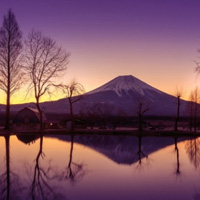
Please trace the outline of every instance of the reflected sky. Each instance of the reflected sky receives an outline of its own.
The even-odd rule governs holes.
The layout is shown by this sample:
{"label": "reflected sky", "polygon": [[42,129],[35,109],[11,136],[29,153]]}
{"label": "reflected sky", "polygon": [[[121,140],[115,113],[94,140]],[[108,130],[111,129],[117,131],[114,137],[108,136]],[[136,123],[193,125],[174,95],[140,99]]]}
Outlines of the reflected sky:
{"label": "reflected sky", "polygon": [[143,137],[121,136],[65,136],[33,137],[33,142],[30,137],[20,136],[0,137],[0,144],[1,148],[0,155],[0,180],[1,188],[7,188],[7,193],[0,188],[0,197],[4,193],[4,199],[70,199],[74,200],[81,199],[124,199],[128,200],[135,199],[173,199],[199,199],[200,193],[199,150],[199,138],[192,139],[180,138]]}

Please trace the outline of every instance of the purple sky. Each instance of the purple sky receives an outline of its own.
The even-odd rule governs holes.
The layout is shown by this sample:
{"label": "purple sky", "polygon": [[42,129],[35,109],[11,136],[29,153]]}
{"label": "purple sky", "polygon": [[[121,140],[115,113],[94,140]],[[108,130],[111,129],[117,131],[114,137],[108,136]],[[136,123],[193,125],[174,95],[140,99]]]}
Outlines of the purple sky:
{"label": "purple sky", "polygon": [[64,48],[71,53],[70,62],[67,74],[62,80],[68,82],[74,77],[84,85],[87,91],[97,87],[119,75],[131,75],[135,76],[157,88],[172,94],[175,93],[176,87],[182,87],[185,95],[184,98],[188,98],[189,91],[200,83],[194,72],[195,65],[193,61],[198,59],[197,49],[200,48],[200,0],[94,0],[2,0],[0,3],[0,20],[10,7],[14,12],[25,37],[31,29],[41,30],[44,34],[53,38]]}

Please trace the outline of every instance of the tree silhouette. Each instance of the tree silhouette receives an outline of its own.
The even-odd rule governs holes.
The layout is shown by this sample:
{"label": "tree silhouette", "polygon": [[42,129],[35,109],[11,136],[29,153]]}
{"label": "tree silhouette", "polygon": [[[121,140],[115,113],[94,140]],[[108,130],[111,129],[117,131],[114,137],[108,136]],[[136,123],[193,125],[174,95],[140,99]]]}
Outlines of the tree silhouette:
{"label": "tree silhouette", "polygon": [[177,103],[177,110],[175,122],[174,130],[177,131],[178,131],[178,124],[180,116],[180,111],[181,101],[182,91],[178,89],[177,89],[176,93]]}
{"label": "tree silhouette", "polygon": [[189,112],[190,122],[190,131],[192,131],[192,127],[194,127],[194,132],[196,132],[197,128],[197,119],[199,108],[198,104],[200,99],[200,92],[197,86],[195,89],[191,91],[189,100],[191,100],[188,103],[188,107],[187,107]]}
{"label": "tree silhouette", "polygon": [[32,31],[28,36],[27,40],[25,42],[26,51],[25,56],[25,65],[26,71],[30,78],[30,83],[28,88],[28,92],[33,90],[36,102],[36,106],[39,112],[40,116],[40,129],[43,130],[43,112],[39,104],[42,96],[46,94],[50,96],[52,95],[53,91],[59,84],[55,84],[58,80],[58,79],[66,70],[68,61],[69,53],[67,53],[59,47],[57,46],[55,41],[48,37],[43,36],[41,32]]}
{"label": "tree silhouette", "polygon": [[70,110],[71,126],[71,131],[73,131],[75,127],[74,118],[73,104],[81,99],[82,97],[81,95],[85,92],[84,87],[79,83],[74,80],[73,80],[69,83],[71,84],[65,85],[61,85],[60,88],[61,86],[65,95],[66,93],[66,97],[68,98]]}
{"label": "tree silhouette", "polygon": [[95,104],[92,104],[89,106],[85,104],[83,104],[81,105],[80,114],[82,117],[83,118],[87,118],[88,125],[89,125],[92,130],[95,124],[96,119],[97,120],[99,113],[98,114],[98,109],[99,105],[97,103],[93,103]]}
{"label": "tree silhouette", "polygon": [[139,131],[142,131],[143,129],[143,117],[146,112],[149,111],[149,107],[145,105],[142,101],[139,101],[138,104],[138,108],[137,113],[139,124]]}
{"label": "tree silhouette", "polygon": [[23,68],[21,64],[20,66],[20,56],[22,49],[22,33],[20,30],[14,14],[11,9],[10,9],[7,14],[4,18],[2,27],[0,29],[0,89],[6,93],[6,114],[5,129],[9,130],[10,128],[10,100],[11,96],[19,90],[22,84],[22,80],[24,73],[22,70]]}

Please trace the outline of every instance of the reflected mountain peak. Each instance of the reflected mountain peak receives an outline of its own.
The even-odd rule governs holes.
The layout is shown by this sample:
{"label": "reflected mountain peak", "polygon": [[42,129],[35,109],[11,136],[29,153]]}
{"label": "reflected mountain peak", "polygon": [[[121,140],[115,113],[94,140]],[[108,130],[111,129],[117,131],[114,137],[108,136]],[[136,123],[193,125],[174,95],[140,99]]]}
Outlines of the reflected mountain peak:
{"label": "reflected mountain peak", "polygon": [[[76,135],[73,142],[87,146],[99,152],[110,159],[119,164],[124,164],[131,165],[136,162],[145,157],[148,157],[148,155],[161,149],[167,146],[174,144],[174,142],[173,138],[167,138],[159,137],[161,138],[146,137],[140,138],[133,136],[120,136],[100,135]],[[66,136],[53,136],[53,137],[66,141],[70,141],[70,137]],[[138,152],[140,152],[140,155],[138,155]]]}

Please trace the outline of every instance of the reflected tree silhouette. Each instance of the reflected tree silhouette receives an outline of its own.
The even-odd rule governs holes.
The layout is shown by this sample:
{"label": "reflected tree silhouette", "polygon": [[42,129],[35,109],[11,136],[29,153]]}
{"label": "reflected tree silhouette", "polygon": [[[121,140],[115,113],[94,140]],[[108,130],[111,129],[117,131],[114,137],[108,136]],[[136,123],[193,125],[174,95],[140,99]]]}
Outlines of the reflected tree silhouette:
{"label": "reflected tree silhouette", "polygon": [[138,137],[138,153],[137,151],[138,161],[136,167],[138,170],[142,168],[142,159],[145,158],[146,158],[147,161],[148,157],[145,153],[144,155],[144,152],[142,150],[142,137],[140,134]]}
{"label": "reflected tree silhouette", "polygon": [[175,137],[174,140],[175,147],[176,157],[176,162],[177,160],[176,164],[177,162],[176,167],[176,175],[180,175],[181,171],[180,173],[180,164],[179,155],[179,151],[177,143],[177,137]]}
{"label": "reflected tree silhouette", "polygon": [[73,157],[74,141],[74,137],[75,137],[72,133],[71,135],[71,144],[70,151],[69,160],[66,170],[60,174],[60,180],[69,180],[73,183],[80,181],[84,176],[86,174],[86,170],[84,165],[83,163],[79,164],[73,161]]}
{"label": "reflected tree silhouette", "polygon": [[189,157],[190,161],[195,168],[196,169],[198,169],[200,165],[200,138],[193,138],[195,139],[187,140],[185,145],[186,151]]}
{"label": "reflected tree silhouette", "polygon": [[46,170],[45,168],[41,166],[40,161],[41,158],[44,159],[45,155],[43,151],[43,136],[40,136],[40,146],[39,151],[36,157],[34,171],[33,178],[30,190],[31,194],[32,200],[39,199],[45,200],[48,199],[66,199],[62,195],[56,192],[56,188],[52,185],[52,181],[58,178],[57,174],[54,170],[50,164],[49,165]]}
{"label": "reflected tree silhouette", "polygon": [[6,157],[5,155],[6,161],[5,172],[3,172],[0,176],[0,200],[3,199],[9,200],[12,199],[21,199],[22,193],[23,188],[22,187],[19,180],[19,176],[10,169],[10,135],[6,135],[5,137],[4,135],[5,141],[5,149]]}

